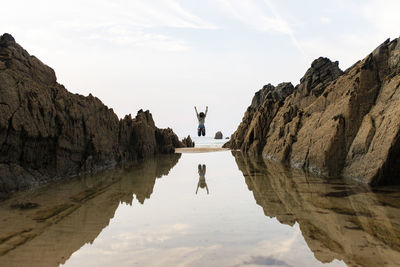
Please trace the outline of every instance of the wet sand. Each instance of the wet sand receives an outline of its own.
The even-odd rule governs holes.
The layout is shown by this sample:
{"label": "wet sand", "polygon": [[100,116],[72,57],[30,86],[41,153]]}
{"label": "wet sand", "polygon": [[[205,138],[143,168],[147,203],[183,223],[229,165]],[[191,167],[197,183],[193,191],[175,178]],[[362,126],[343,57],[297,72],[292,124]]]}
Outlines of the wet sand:
{"label": "wet sand", "polygon": [[175,149],[175,153],[200,153],[217,152],[230,150],[228,148],[214,147],[193,147],[189,148],[177,148]]}

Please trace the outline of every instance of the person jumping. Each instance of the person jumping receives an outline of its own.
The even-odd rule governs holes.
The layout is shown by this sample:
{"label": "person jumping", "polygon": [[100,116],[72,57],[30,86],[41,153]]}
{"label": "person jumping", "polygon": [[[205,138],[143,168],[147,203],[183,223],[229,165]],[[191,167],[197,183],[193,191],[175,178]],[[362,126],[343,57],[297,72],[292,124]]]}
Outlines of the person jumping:
{"label": "person jumping", "polygon": [[206,108],[205,113],[202,112],[198,113],[196,106],[194,107],[195,109],[198,120],[199,125],[198,126],[198,134],[199,138],[201,135],[204,136],[205,136],[205,124],[204,126],[206,116],[208,111],[208,106],[206,106]]}

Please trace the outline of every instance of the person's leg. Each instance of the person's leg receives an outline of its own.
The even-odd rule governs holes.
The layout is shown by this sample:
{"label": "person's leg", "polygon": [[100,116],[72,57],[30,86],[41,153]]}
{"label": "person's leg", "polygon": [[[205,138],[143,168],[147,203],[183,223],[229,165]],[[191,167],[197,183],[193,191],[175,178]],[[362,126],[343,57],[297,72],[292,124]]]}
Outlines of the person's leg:
{"label": "person's leg", "polygon": [[205,127],[203,127],[202,130],[202,136],[205,136]]}
{"label": "person's leg", "polygon": [[201,128],[199,126],[198,131],[198,135],[200,138],[201,134]]}

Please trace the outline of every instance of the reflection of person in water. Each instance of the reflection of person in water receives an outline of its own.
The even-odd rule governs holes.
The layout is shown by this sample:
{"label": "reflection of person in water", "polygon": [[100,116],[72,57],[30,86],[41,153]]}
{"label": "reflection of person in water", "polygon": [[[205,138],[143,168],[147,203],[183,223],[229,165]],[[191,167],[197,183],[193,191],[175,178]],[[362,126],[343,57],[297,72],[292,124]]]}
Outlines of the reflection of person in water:
{"label": "reflection of person in water", "polygon": [[206,183],[205,176],[206,170],[206,166],[204,163],[203,165],[199,164],[198,166],[199,180],[196,191],[196,195],[197,194],[199,187],[204,188],[206,188],[207,194],[209,194],[209,191]]}

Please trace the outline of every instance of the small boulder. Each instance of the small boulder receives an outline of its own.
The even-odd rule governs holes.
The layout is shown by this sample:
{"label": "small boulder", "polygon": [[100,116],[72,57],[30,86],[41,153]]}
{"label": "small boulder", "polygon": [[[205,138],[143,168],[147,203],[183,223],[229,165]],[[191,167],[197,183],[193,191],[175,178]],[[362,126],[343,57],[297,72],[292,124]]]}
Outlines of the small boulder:
{"label": "small boulder", "polygon": [[221,131],[217,131],[219,132],[216,132],[214,139],[222,139],[223,137],[223,135]]}

